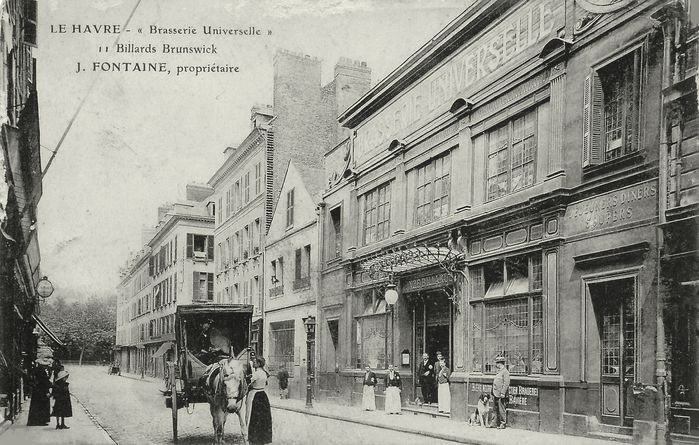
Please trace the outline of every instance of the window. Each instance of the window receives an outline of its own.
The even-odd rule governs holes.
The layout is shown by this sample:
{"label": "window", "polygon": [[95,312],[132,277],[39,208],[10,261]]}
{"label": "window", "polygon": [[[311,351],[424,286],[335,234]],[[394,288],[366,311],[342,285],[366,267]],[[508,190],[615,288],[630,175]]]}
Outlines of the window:
{"label": "window", "polygon": [[231,193],[229,189],[227,192],[227,199],[226,214],[226,218],[230,217],[231,209]]}
{"label": "window", "polygon": [[327,256],[329,260],[341,257],[342,247],[342,240],[343,236],[342,229],[342,210],[341,206],[338,206],[331,210],[330,211],[330,217],[328,221],[328,238],[327,243],[328,247]]}
{"label": "window", "polygon": [[250,172],[246,172],[244,178],[244,198],[246,204],[250,201]]}
{"label": "window", "polygon": [[213,273],[199,272],[193,272],[193,295],[192,297],[194,301],[199,300],[204,300],[213,301],[214,297],[213,284],[214,284]]}
{"label": "window", "polygon": [[231,185],[228,191],[228,200],[227,204],[232,214],[235,211],[236,207],[236,203],[234,191],[234,187],[235,186]]}
{"label": "window", "polygon": [[489,201],[533,185],[535,176],[535,161],[537,148],[536,133],[537,122],[536,115],[536,110],[531,110],[492,130],[488,134],[487,195]]}
{"label": "window", "polygon": [[262,189],[261,188],[262,176],[261,163],[257,163],[255,166],[255,187],[254,191],[255,195],[256,196],[260,194]]}
{"label": "window", "polygon": [[364,195],[364,244],[366,245],[390,237],[390,209],[391,187],[390,182],[376,188]]}
{"label": "window", "polygon": [[270,371],[275,371],[284,366],[288,372],[292,370],[294,365],[294,320],[277,322],[270,323],[270,352],[269,361]]}
{"label": "window", "polygon": [[585,80],[583,102],[584,107],[583,150],[583,167],[610,161],[636,151],[639,147],[639,138],[641,95],[642,48],[638,48],[592,73]]}
{"label": "window", "polygon": [[222,197],[219,197],[218,206],[219,211],[217,215],[217,222],[220,224],[222,221]]}
{"label": "window", "polygon": [[178,286],[177,279],[177,273],[175,272],[173,276],[173,285],[174,283],[173,290],[173,302],[176,302],[177,300],[177,290]]}
{"label": "window", "polygon": [[187,258],[192,258],[209,261],[214,259],[214,250],[213,235],[207,235],[187,234]]}
{"label": "window", "polygon": [[242,256],[242,244],[240,238],[240,232],[236,232],[235,235],[235,244],[234,248],[235,254],[234,259],[234,263],[239,261]]}
{"label": "window", "polygon": [[509,371],[514,374],[538,374],[543,372],[543,317],[541,291],[542,287],[542,270],[541,253],[521,255],[494,261],[472,268],[472,301],[472,322],[471,327],[472,345],[472,369],[477,372],[496,373],[494,358],[501,354],[506,358]]}
{"label": "window", "polygon": [[420,226],[439,219],[447,215],[449,211],[450,173],[451,169],[450,160],[450,154],[447,153],[417,168],[415,173],[417,186],[416,195],[416,225]]}
{"label": "window", "polygon": [[234,188],[235,190],[234,195],[234,199],[236,207],[236,209],[242,208],[240,181],[236,181],[235,184]]}
{"label": "window", "polygon": [[309,287],[310,285],[311,250],[311,245],[307,245],[302,248],[295,250],[295,278],[293,286],[295,290]]}
{"label": "window", "polygon": [[386,303],[383,298],[383,294],[378,290],[373,290],[357,295],[357,302],[356,306],[361,312],[355,316],[356,326],[355,338],[356,346],[357,368],[362,368],[367,365],[373,368],[383,369],[386,365],[387,352],[386,350],[387,346],[386,342],[387,336],[387,320]]}
{"label": "window", "polygon": [[287,196],[286,217],[286,223],[287,227],[293,226],[294,218],[294,190],[293,188],[287,192]]}
{"label": "window", "polygon": [[254,222],[252,234],[252,255],[256,255],[260,253],[260,220],[258,217]]}
{"label": "window", "polygon": [[243,235],[242,244],[243,242],[243,253],[242,257],[244,261],[246,259],[249,257],[250,247],[250,232],[249,227],[247,224],[244,228]]}

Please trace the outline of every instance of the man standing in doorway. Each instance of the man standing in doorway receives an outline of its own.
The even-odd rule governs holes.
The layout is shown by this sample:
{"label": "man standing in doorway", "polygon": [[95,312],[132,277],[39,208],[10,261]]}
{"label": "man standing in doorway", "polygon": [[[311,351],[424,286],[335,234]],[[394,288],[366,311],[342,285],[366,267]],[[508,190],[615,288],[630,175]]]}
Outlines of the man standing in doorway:
{"label": "man standing in doorway", "polygon": [[508,393],[510,382],[510,375],[505,365],[506,360],[502,355],[498,355],[495,359],[496,366],[498,370],[493,382],[492,393],[494,397],[495,418],[498,429],[503,429],[506,427],[507,417],[506,408]]}
{"label": "man standing in doorway", "polygon": [[423,353],[422,360],[418,369],[418,381],[421,387],[423,398],[423,403],[429,404],[433,402],[432,391],[434,384],[434,366],[429,360],[429,356],[427,353]]}
{"label": "man standing in doorway", "polygon": [[431,394],[433,404],[434,403],[438,403],[439,399],[438,394],[438,383],[436,378],[439,374],[441,366],[440,364],[443,358],[442,352],[437,350],[436,355],[436,361],[434,364],[433,382]]}

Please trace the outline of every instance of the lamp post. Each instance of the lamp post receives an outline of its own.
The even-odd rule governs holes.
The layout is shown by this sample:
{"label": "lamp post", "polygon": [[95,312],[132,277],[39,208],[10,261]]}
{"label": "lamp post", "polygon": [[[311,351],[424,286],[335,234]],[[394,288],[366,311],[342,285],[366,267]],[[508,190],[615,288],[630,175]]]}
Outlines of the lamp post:
{"label": "lamp post", "polygon": [[304,325],[307,336],[307,368],[306,391],[306,408],[312,408],[312,393],[313,371],[312,361],[313,353],[313,345],[315,341],[315,317],[311,316],[304,319]]}
{"label": "lamp post", "polygon": [[396,290],[396,285],[392,283],[387,285],[384,297],[386,302],[389,306],[391,314],[391,343],[389,360],[389,364],[393,364],[394,358],[393,349],[394,351],[394,306],[397,301],[399,296]]}

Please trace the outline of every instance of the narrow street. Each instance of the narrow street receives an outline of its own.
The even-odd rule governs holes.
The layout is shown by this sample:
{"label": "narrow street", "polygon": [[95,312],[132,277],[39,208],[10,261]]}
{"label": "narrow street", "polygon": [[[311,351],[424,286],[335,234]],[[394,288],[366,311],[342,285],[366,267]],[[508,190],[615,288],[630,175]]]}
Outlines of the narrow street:
{"label": "narrow street", "polygon": [[[105,367],[86,366],[80,367],[75,366],[67,368],[71,374],[71,388],[74,394],[119,445],[142,444],[172,444],[171,411],[165,407],[158,384],[147,380],[141,381],[122,376],[108,375]],[[392,431],[301,414],[273,408],[274,444],[306,444],[311,443],[334,444],[399,444],[404,445],[423,444],[426,439],[417,435]],[[197,404],[188,414],[184,409],[179,411],[179,444],[207,444],[213,442],[213,432],[208,405]],[[226,425],[226,444],[242,443],[237,417],[229,416]],[[452,443],[429,438],[430,445],[440,445]]]}

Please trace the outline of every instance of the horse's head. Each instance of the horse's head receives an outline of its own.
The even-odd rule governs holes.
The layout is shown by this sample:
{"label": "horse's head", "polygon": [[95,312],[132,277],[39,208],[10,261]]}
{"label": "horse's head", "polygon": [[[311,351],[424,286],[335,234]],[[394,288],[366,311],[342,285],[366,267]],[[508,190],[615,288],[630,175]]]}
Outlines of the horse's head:
{"label": "horse's head", "polygon": [[222,366],[221,373],[223,390],[227,400],[226,411],[230,413],[236,412],[239,407],[241,401],[247,392],[247,385],[245,379],[244,362],[234,359],[230,359]]}

